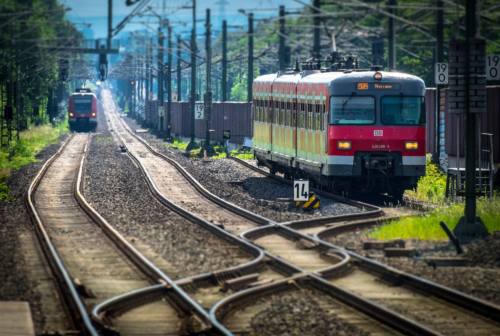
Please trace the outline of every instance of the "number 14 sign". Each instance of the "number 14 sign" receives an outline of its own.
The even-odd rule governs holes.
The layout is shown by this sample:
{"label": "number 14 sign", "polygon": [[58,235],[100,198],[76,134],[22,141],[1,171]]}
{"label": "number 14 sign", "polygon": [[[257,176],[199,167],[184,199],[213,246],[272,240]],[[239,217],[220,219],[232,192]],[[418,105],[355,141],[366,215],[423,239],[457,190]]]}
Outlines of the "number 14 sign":
{"label": "number 14 sign", "polygon": [[307,180],[294,180],[294,201],[307,201],[309,198],[309,181]]}

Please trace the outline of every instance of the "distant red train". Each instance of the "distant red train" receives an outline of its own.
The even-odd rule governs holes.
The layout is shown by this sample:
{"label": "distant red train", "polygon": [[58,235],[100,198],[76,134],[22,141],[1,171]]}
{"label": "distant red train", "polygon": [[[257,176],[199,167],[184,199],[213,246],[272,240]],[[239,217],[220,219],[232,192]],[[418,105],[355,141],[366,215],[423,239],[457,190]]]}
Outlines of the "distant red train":
{"label": "distant red train", "polygon": [[418,178],[425,174],[425,84],[420,78],[405,73],[350,69],[338,71],[304,70],[259,76],[253,83],[254,96],[253,107],[254,130],[253,147],[259,164],[270,168],[271,172],[282,172],[287,177],[307,177],[316,184],[335,191],[387,192],[399,199],[407,188],[414,187]]}
{"label": "distant red train", "polygon": [[73,130],[88,129],[95,130],[97,126],[98,106],[98,101],[96,96],[89,88],[80,88],[70,95],[68,103],[68,114],[70,129]]}

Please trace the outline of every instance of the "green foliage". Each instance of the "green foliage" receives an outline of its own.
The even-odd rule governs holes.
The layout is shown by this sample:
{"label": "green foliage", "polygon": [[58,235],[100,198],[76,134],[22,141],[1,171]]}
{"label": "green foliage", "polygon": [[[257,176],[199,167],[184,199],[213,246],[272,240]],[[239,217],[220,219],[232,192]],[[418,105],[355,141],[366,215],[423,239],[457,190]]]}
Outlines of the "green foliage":
{"label": "green foliage", "polygon": [[430,157],[428,155],[426,165],[426,175],[420,178],[417,184],[416,190],[412,190],[406,191],[405,195],[409,198],[428,203],[442,204],[445,200],[446,175],[440,171],[439,167],[435,164],[430,161]]}
{"label": "green foliage", "polygon": [[0,200],[9,200],[8,186],[5,183],[12,171],[31,163],[36,162],[36,156],[42,149],[51,144],[57,143],[61,135],[68,132],[67,120],[54,127],[48,125],[38,126],[20,133],[20,140],[11,144],[11,146],[0,149]]}
{"label": "green foliage", "polygon": [[243,74],[238,74],[231,88],[231,100],[238,101],[246,101],[247,99],[247,76]]}
{"label": "green foliage", "polygon": [[[452,204],[454,205],[439,208],[425,215],[406,217],[389,223],[373,230],[370,235],[371,238],[382,240],[387,240],[400,238],[405,239],[438,240],[448,240],[446,235],[439,225],[440,221],[444,221],[452,230],[457,225],[459,220],[464,215],[464,208],[463,204]],[[477,206],[478,216],[482,219],[489,232],[500,230],[500,221],[497,219],[500,218],[500,198],[486,199],[478,199]]]}
{"label": "green foliage", "polygon": [[[59,71],[60,57],[67,57],[46,47],[64,47],[77,46],[82,37],[72,24],[65,19],[65,7],[56,0],[23,0],[19,1],[9,0],[2,0],[0,4],[0,12],[4,21],[0,34],[0,91],[2,91],[2,100],[0,100],[0,112],[4,109],[6,103],[7,83],[10,78],[18,87],[17,98],[13,105],[15,118],[20,120],[21,129],[25,129],[33,122],[38,125],[42,123],[48,122],[47,109],[49,104],[55,111],[54,100],[49,102],[47,98],[50,91],[57,88]],[[59,99],[63,98],[59,95]]]}

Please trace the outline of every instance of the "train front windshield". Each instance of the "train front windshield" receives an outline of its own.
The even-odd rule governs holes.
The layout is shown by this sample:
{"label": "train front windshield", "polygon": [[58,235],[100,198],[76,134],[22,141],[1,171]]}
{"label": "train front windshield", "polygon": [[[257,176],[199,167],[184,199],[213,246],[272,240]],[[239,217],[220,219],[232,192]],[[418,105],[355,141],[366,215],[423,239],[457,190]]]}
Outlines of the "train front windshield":
{"label": "train front windshield", "polygon": [[373,124],[375,121],[375,101],[374,97],[364,96],[333,96],[331,99],[331,112],[330,123],[338,125],[354,125]]}
{"label": "train front windshield", "polygon": [[384,125],[420,125],[425,123],[425,106],[423,97],[413,97],[391,96],[386,96],[381,98],[381,120]]}
{"label": "train front windshield", "polygon": [[86,95],[82,96],[74,96],[73,99],[74,112],[80,114],[86,114],[91,112],[92,110],[92,96],[90,95]]}

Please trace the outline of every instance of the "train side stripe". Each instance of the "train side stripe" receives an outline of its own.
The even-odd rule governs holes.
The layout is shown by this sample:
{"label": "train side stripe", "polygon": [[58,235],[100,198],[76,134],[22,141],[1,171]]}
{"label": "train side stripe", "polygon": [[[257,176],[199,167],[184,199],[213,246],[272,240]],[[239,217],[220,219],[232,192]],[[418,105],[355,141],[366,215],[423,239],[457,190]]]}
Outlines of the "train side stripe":
{"label": "train side stripe", "polygon": [[404,156],[403,155],[402,160],[403,165],[425,165],[426,163],[426,157],[424,156]]}
{"label": "train side stripe", "polygon": [[326,163],[331,164],[351,165],[353,165],[354,157],[354,156],[334,155],[329,155]]}

